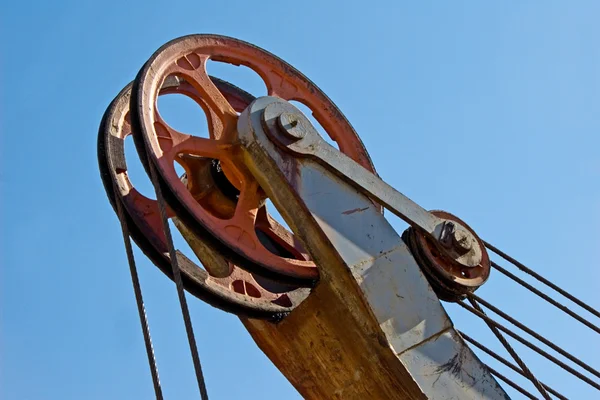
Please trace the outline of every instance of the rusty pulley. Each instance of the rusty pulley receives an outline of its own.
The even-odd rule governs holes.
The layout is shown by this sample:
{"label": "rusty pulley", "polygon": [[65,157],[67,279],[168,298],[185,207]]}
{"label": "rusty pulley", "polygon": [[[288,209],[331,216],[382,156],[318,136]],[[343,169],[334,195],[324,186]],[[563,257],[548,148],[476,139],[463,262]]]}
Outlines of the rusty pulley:
{"label": "rusty pulley", "polygon": [[[430,283],[440,298],[446,301],[459,301],[465,298],[467,294],[472,293],[485,283],[489,277],[491,266],[487,250],[483,242],[469,226],[455,216],[443,211],[432,211],[433,214],[448,221],[442,228],[441,240],[437,242],[413,228],[409,228],[403,235],[404,240],[409,246],[419,265],[428,278]],[[460,258],[468,259],[466,263],[457,262]]]}
{"label": "rusty pulley", "polygon": [[[348,123],[339,123],[340,112],[311,82],[289,65],[267,52],[235,39],[209,35],[195,35],[175,40],[162,47],[143,68],[135,81],[117,96],[105,114],[99,135],[99,157],[103,180],[111,203],[121,201],[131,221],[134,240],[163,272],[171,276],[165,241],[156,203],[140,194],[128,179],[123,147],[125,137],[131,134],[146,170],[150,175],[149,162],[153,163],[169,209],[169,215],[204,265],[203,269],[180,253],[184,285],[189,292],[217,307],[241,315],[277,319],[294,307],[294,300],[306,297],[300,288],[313,285],[318,279],[318,271],[299,241],[267,213],[265,203],[267,197],[248,171],[236,150],[235,123],[238,114],[255,98],[235,86],[206,74],[205,63],[210,58],[224,62],[248,65],[263,76],[271,94],[298,99],[322,112],[317,114],[342,150],[369,169],[374,170],[364,146]],[[162,118],[156,108],[156,97],[177,92],[194,100],[205,113],[209,122],[210,139],[183,134],[170,127]],[[175,173],[175,162],[186,170],[184,180]],[[295,87],[305,88],[299,92],[289,89]]]}

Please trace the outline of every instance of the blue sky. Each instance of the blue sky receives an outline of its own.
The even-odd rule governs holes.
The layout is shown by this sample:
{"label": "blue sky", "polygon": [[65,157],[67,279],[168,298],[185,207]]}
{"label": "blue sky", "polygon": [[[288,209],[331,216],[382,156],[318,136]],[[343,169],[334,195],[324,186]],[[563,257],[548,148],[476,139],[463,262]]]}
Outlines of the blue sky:
{"label": "blue sky", "polygon": [[[1,191],[0,348],[0,399],[151,399],[152,388],[118,223],[107,200],[99,176],[96,157],[96,133],[103,111],[115,95],[131,80],[148,57],[166,41],[189,33],[215,33],[238,37],[273,52],[302,71],[333,99],[361,135],[383,179],[428,209],[444,209],[462,217],[484,237],[599,309],[600,253],[600,55],[600,4],[592,1],[460,2],[343,2],[305,1],[285,4],[279,1],[245,2],[53,1],[4,2],[1,13],[0,184]],[[189,297],[189,302],[211,399],[292,399],[299,395],[252,342],[238,320]],[[197,390],[174,285],[138,253],[138,262],[165,398],[195,398]],[[599,336],[566,318],[496,273],[479,293],[598,368]],[[571,398],[590,398],[599,394],[526,350],[523,356],[537,376]],[[457,327],[502,351],[483,325],[455,307],[448,307]],[[262,86],[250,72],[217,66],[214,73],[260,95]],[[190,105],[166,104],[179,125],[200,130]],[[135,179],[144,190],[150,188],[141,171]]]}

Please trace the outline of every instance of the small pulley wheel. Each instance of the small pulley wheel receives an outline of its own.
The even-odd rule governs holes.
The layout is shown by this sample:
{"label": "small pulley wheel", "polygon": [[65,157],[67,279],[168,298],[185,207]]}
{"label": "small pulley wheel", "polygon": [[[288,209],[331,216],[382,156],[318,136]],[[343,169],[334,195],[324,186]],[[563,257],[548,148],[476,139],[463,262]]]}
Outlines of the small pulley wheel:
{"label": "small pulley wheel", "polygon": [[483,242],[470,227],[457,217],[444,211],[430,211],[433,215],[444,220],[446,226],[450,228],[441,241],[436,241],[419,231],[411,227],[405,231],[402,237],[439,298],[444,301],[455,302],[462,300],[470,293],[472,293],[485,283],[490,275],[491,265],[488,253]]}
{"label": "small pulley wheel", "polygon": [[[300,102],[309,107],[330,138],[337,142],[341,151],[373,173],[374,168],[363,143],[339,109],[312,82],[290,65],[264,50],[240,40],[216,35],[190,35],[172,41],[161,47],[148,61],[135,79],[131,99],[131,118],[136,145],[148,171],[151,162],[154,166],[166,201],[185,225],[196,235],[225,257],[243,269],[283,283],[309,287],[318,280],[319,274],[315,264],[300,257],[283,257],[270,251],[262,242],[257,228],[260,208],[266,199],[266,195],[245,165],[239,146],[237,134],[238,111],[209,77],[206,70],[208,60],[247,66],[258,74],[266,85],[269,95]],[[157,108],[157,98],[165,80],[174,77],[183,80],[197,91],[196,101],[207,116],[210,138],[203,138],[176,131],[165,122]],[[179,179],[174,165],[175,161],[184,167],[189,178],[193,180],[193,170],[181,156],[217,159],[222,172],[233,187],[229,192],[237,195],[235,208],[224,215],[215,202],[199,200],[198,194]]]}

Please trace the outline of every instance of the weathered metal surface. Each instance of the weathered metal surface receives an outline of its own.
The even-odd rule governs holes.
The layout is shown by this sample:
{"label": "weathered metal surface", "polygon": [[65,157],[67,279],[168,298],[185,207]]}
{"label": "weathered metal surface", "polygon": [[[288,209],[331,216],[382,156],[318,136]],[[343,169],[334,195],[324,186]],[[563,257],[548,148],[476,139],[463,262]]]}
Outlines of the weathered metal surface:
{"label": "weathered metal surface", "polygon": [[339,265],[328,264],[328,275],[323,277],[307,299],[282,321],[277,324],[265,323],[259,320],[242,318],[243,323],[259,347],[305,399],[425,399],[421,391],[389,346],[370,310],[365,305],[355,282],[348,273],[337,273]]}
{"label": "weathered metal surface", "polygon": [[426,342],[399,355],[399,357],[411,372],[412,375],[429,399],[443,399],[447,400],[462,399],[510,399],[507,395],[458,334],[455,330],[451,329]]}
{"label": "weathered metal surface", "polygon": [[346,182],[385,205],[388,209],[408,222],[412,225],[414,240],[423,256],[418,260],[426,262],[422,266],[433,281],[437,292],[441,294],[445,300],[455,300],[476,289],[486,281],[490,272],[490,260],[482,240],[478,238],[474,231],[462,221],[454,216],[443,212],[428,212],[347,157],[337,151],[322,138],[304,115],[292,105],[282,100],[272,98],[272,102],[265,108],[263,126],[267,134],[282,150],[314,160]]}
{"label": "weathered metal surface", "polygon": [[[238,130],[248,166],[292,229],[305,243],[306,248],[320,268],[321,281],[311,295],[277,327],[249,320],[244,322],[259,345],[306,398],[420,398],[449,399],[459,392],[466,398],[476,392],[479,398],[505,399],[506,395],[484,366],[453,332],[451,323],[439,301],[405,245],[370,199],[339,179],[338,175],[311,159],[296,159],[275,146],[264,131],[263,110],[276,99],[265,97],[257,100],[239,117]],[[432,341],[446,333],[451,340],[441,347],[446,358],[441,365],[452,366],[432,371],[432,381],[420,377],[425,362],[413,354],[428,354]],[[307,356],[296,356],[303,346],[328,341],[332,342]],[[453,368],[463,368],[483,386],[470,391],[465,389],[473,386],[470,377],[456,376]],[[372,364],[365,364],[364,353],[383,360],[372,370]],[[374,397],[369,384],[376,379],[380,392],[383,397]],[[307,342],[288,342],[293,331],[299,333]],[[327,297],[327,303],[314,301],[318,295]],[[339,357],[340,352],[352,353],[344,357]],[[339,359],[341,368],[332,368]],[[403,390],[391,394],[399,385]]]}
{"label": "weathered metal surface", "polygon": [[[427,211],[355,162],[342,154],[325,141],[311,124],[307,117],[291,104],[281,99],[274,99],[265,110],[264,124],[268,136],[284,150],[303,157],[308,157],[321,164],[344,181],[381,203],[389,210],[407,222],[413,227],[431,238],[439,250],[450,262],[464,266],[471,267],[476,266],[482,262],[482,253],[486,251],[484,246],[472,246],[465,251],[457,250],[456,246],[446,247],[437,244],[449,226],[450,222]],[[452,221],[452,234],[458,232],[464,236],[463,243],[478,242],[477,237],[472,231],[457,221]]]}
{"label": "weathered metal surface", "polygon": [[[356,163],[344,156],[336,149],[325,141],[313,127],[307,117],[291,104],[280,99],[272,98],[273,102],[265,110],[266,133],[271,139],[285,150],[304,157],[309,157],[321,163],[349,184],[368,194],[410,224],[438,237],[443,220],[437,218],[405,196]],[[277,129],[279,117],[282,113],[296,116],[297,124],[290,130],[295,132],[302,131],[301,136],[293,139],[288,138],[281,134],[281,130]]]}
{"label": "weathered metal surface", "polygon": [[[424,278],[407,247],[386,219],[378,212],[369,199],[331,175],[321,166],[315,163],[303,163],[299,193],[310,212],[342,258],[362,290],[361,296],[367,300],[380,325],[395,353],[399,353],[435,335],[451,326],[450,322],[442,306]],[[347,213],[348,209],[356,212]]]}
{"label": "weathered metal surface", "polygon": [[[239,65],[246,65],[260,75],[271,94],[288,100],[296,99],[315,111],[315,116],[340,146],[340,150],[372,172],[373,168],[365,148],[356,133],[334,104],[311,82],[291,66],[266,51],[236,39],[213,35],[191,35],[171,41],[158,50],[143,67],[134,83],[132,101],[132,125],[140,134],[135,136],[136,144],[143,159],[147,158],[155,165],[166,200],[181,220],[198,236],[218,252],[246,270],[283,282],[310,287],[319,279],[318,270],[311,261],[281,257],[267,250],[254,230],[258,206],[264,199],[264,195],[242,162],[237,162],[237,112],[207,76],[206,64],[209,59]],[[174,165],[180,153],[218,159],[228,180],[240,193],[236,211],[231,218],[224,219],[207,211],[178,179]],[[208,117],[209,139],[184,134],[169,127],[157,111],[156,98],[164,80],[171,76],[176,76],[192,84],[199,93],[197,101]]]}

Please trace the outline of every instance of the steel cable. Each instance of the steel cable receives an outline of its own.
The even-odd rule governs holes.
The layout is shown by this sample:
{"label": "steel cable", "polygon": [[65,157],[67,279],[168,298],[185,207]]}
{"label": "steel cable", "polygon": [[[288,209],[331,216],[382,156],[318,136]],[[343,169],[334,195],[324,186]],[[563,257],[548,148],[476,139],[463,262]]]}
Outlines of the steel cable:
{"label": "steel cable", "polygon": [[497,270],[503,274],[521,285],[548,302],[567,314],[596,332],[600,334],[600,328],[579,315],[568,308],[562,304],[558,302],[523,280],[496,263],[492,261],[492,266]]}
{"label": "steel cable", "polygon": [[[156,361],[151,338],[150,331],[142,295],[140,283],[132,247],[129,230],[123,207],[119,198],[115,195],[115,206],[120,223],[130,271],[139,316],[147,355],[149,365],[153,383],[155,394],[157,400],[163,400],[163,395],[160,383]],[[118,193],[116,189],[115,187],[115,193]]]}
{"label": "steel cable", "polygon": [[172,268],[173,276],[176,286],[189,344],[194,366],[196,376],[202,400],[208,400],[208,395],[197,347],[189,310],[186,299],[181,276],[180,269],[168,221],[164,199],[153,161],[148,156],[148,160],[151,178],[155,189],[160,215],[166,239]]}
{"label": "steel cable", "polygon": [[469,297],[482,304],[496,314],[508,321],[512,324],[530,335],[563,356],[586,370],[597,377],[600,377],[600,372],[579,359],[531,329],[526,326],[522,323],[508,315],[480,297],[474,294],[470,294]]}
{"label": "steel cable", "polygon": [[488,370],[495,376],[503,381],[528,398],[534,400],[538,400],[538,398],[533,395],[529,392],[496,370],[488,366],[487,365]]}
{"label": "steel cable", "polygon": [[498,322],[492,319],[483,313],[468,305],[463,302],[458,302],[457,304],[482,319],[486,322],[493,325],[497,328],[544,357],[591,386],[600,391],[600,384],[594,381],[589,378],[558,359],[534,344],[515,333]]}
{"label": "steel cable", "polygon": [[[517,366],[495,352],[469,336],[463,332],[459,331],[460,336],[464,339],[495,359],[516,372],[525,377],[527,377],[523,370]],[[549,386],[541,382],[540,382],[543,387],[550,393],[561,400],[568,400],[565,396],[561,394]]]}
{"label": "steel cable", "polygon": [[[552,400],[544,387],[537,379],[518,355],[507,340],[500,332],[498,328],[486,321],[488,326],[507,351],[517,363],[525,375],[532,383],[540,393],[546,400]],[[474,297],[468,297],[469,300],[474,308],[481,313],[485,315],[485,313],[473,298]]]}
{"label": "steel cable", "polygon": [[[576,297],[540,275],[515,259],[511,257],[486,241],[484,241],[485,246],[496,254],[517,267],[517,268],[531,276],[540,282],[551,288],[573,302],[597,317],[600,318],[600,312]],[[497,264],[493,267],[498,268]]]}

